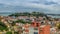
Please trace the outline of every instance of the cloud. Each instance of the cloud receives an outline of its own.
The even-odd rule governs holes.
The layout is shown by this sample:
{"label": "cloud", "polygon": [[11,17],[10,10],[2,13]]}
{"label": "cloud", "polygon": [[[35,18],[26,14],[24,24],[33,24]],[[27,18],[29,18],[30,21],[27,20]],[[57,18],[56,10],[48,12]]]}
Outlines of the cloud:
{"label": "cloud", "polygon": [[14,5],[19,5],[25,3],[23,4],[28,3],[35,3],[39,4],[37,3],[44,4],[55,4],[60,3],[58,0],[56,1],[58,2],[56,2],[52,0],[0,0],[0,3],[6,4],[10,5],[8,4],[12,5],[16,4]]}
{"label": "cloud", "polygon": [[[60,0],[0,0],[0,12],[4,11],[2,12],[6,11],[8,12],[12,11],[10,12],[15,11],[13,12],[20,11],[42,11],[46,13],[55,13],[59,13],[60,9]],[[55,12],[53,12],[53,11],[54,11]]]}

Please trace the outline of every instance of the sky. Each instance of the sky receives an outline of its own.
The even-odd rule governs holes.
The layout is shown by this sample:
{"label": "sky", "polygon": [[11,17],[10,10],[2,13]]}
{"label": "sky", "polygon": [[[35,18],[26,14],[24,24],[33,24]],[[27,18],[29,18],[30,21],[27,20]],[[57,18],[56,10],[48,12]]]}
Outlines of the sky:
{"label": "sky", "polygon": [[60,0],[0,0],[0,13],[10,12],[14,13],[15,12],[30,12],[35,11],[47,13],[51,13],[54,14],[52,13],[56,14],[60,14]]}

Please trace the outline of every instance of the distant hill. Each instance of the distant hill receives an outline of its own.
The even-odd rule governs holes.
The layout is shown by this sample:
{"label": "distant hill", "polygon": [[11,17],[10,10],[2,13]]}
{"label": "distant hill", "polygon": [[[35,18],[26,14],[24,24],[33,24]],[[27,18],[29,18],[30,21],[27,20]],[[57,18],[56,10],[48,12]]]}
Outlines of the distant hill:
{"label": "distant hill", "polygon": [[12,14],[16,12],[14,12],[0,12],[0,14]]}
{"label": "distant hill", "polygon": [[35,17],[42,16],[46,16],[44,13],[40,12],[30,12],[32,13],[26,12],[22,12],[24,13],[15,13],[8,16],[37,16]]}
{"label": "distant hill", "polygon": [[45,14],[47,15],[58,16],[60,16],[60,14]]}

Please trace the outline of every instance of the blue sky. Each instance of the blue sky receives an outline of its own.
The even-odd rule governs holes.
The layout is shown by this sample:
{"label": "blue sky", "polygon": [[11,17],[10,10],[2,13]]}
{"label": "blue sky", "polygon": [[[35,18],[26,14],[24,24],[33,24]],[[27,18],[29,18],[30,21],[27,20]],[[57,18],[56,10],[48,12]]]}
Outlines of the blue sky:
{"label": "blue sky", "polygon": [[0,13],[3,12],[25,12],[23,11],[31,12],[29,11],[33,12],[31,11],[37,11],[41,12],[50,13],[60,14],[60,0],[0,0]]}

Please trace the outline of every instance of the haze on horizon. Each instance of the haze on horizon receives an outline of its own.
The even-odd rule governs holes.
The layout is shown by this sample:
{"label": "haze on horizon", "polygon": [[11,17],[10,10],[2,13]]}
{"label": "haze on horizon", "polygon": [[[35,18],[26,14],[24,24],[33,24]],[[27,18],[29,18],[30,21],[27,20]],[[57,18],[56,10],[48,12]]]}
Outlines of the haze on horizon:
{"label": "haze on horizon", "polygon": [[0,0],[0,13],[6,12],[4,13],[9,12],[13,13],[16,12],[29,12],[32,11],[30,12],[35,11],[47,13],[58,14],[60,14],[60,0]]}

